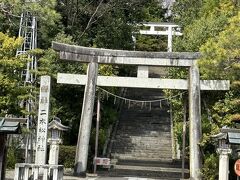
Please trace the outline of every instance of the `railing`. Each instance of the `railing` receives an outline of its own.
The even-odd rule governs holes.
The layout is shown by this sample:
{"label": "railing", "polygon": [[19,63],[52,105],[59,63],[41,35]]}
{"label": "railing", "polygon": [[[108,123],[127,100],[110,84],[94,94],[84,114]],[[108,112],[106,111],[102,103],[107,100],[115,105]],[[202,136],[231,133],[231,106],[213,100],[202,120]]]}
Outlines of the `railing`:
{"label": "railing", "polygon": [[28,179],[35,180],[62,180],[63,178],[63,165],[40,165],[23,163],[19,163],[15,165],[15,173],[14,180],[30,180]]}

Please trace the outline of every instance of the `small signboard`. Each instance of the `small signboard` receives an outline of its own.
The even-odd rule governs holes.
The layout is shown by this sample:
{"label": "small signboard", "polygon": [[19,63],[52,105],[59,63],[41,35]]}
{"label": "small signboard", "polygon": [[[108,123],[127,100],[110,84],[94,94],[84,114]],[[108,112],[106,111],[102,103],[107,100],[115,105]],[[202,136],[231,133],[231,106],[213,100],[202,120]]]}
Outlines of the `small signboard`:
{"label": "small signboard", "polygon": [[235,162],[234,166],[234,170],[238,177],[239,175],[240,177],[240,159],[239,159]]}
{"label": "small signboard", "polygon": [[108,158],[101,158],[98,157],[96,158],[95,159],[96,166],[97,165],[110,166],[110,159]]}

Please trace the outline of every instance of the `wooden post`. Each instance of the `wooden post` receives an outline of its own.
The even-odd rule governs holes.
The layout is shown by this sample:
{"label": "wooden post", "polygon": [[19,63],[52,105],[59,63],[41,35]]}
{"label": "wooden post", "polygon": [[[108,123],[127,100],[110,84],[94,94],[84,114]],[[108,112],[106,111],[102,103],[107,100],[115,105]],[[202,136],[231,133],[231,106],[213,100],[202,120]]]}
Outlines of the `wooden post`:
{"label": "wooden post", "polygon": [[184,179],[185,163],[185,154],[186,138],[186,119],[187,119],[186,115],[187,107],[186,108],[187,104],[186,100],[184,97],[183,104],[183,132],[182,137],[183,141],[182,148],[182,179]]}
{"label": "wooden post", "polygon": [[172,37],[173,35],[172,26],[169,26],[168,29],[168,45],[167,50],[168,52],[172,52]]}
{"label": "wooden post", "polygon": [[200,148],[199,144],[201,139],[202,134],[201,129],[201,113],[200,92],[200,85],[199,74],[199,70],[197,66],[197,62],[193,62],[195,63],[189,68],[189,119],[190,123],[189,128],[190,154],[190,178],[194,180],[200,180],[201,178],[201,170],[202,164]]}
{"label": "wooden post", "polygon": [[98,70],[98,64],[94,62],[90,62],[88,65],[87,76],[87,82],[85,88],[83,103],[82,109],[81,120],[79,130],[77,146],[76,154],[75,159],[75,175],[79,176],[81,175],[85,175],[86,170],[87,168],[88,150],[90,135],[92,120],[94,106],[94,102],[96,86]]}
{"label": "wooden post", "polygon": [[0,134],[0,180],[4,180],[5,179],[5,175],[6,161],[6,153],[7,153],[6,149],[6,145],[7,135],[3,133],[4,134]]}
{"label": "wooden post", "polygon": [[[29,159],[29,148],[28,150],[29,146],[29,133],[27,133],[26,136],[25,151],[25,163],[31,163]],[[27,122],[27,128],[29,131],[29,117],[28,115]],[[30,112],[30,109],[27,109],[27,112]]]}
{"label": "wooden post", "polygon": [[95,149],[94,164],[94,174],[96,174],[97,167],[96,160],[98,153],[98,144],[99,130],[100,114],[100,97],[98,94],[97,109],[97,113],[96,128],[96,134],[95,145]]}
{"label": "wooden post", "polygon": [[170,121],[171,125],[170,123],[171,131],[171,138],[172,152],[172,159],[178,159],[176,158],[177,156],[177,151],[175,143],[175,139],[173,127],[173,115],[172,106],[172,102],[170,102],[169,105],[170,111],[169,109],[170,115]]}

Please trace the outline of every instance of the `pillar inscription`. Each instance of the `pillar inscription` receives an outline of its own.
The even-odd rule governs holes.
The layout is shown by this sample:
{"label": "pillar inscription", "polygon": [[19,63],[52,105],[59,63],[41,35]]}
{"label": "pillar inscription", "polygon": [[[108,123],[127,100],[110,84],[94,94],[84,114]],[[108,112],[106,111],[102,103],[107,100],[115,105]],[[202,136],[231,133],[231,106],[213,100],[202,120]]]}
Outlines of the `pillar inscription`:
{"label": "pillar inscription", "polygon": [[48,123],[49,114],[50,94],[50,83],[51,79],[50,76],[41,76],[40,86],[39,105],[38,115],[37,132],[36,147],[36,151],[35,164],[39,164],[42,165],[46,164],[47,148],[47,143]]}

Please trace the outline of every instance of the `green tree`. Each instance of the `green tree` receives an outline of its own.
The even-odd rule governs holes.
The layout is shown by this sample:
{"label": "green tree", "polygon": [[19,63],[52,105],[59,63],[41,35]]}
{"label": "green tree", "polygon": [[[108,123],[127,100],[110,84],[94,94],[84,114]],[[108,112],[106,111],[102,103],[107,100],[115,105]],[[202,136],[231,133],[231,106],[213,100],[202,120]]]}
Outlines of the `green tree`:
{"label": "green tree", "polygon": [[23,12],[28,12],[37,18],[38,29],[39,39],[39,44],[41,48],[43,47],[45,48],[50,45],[53,38],[61,29],[61,24],[60,26],[59,22],[61,18],[60,14],[56,12],[55,8],[57,1],[55,0],[43,0],[34,2],[30,2],[18,0],[0,0],[0,24],[1,22],[0,31],[3,32],[7,32],[11,34],[12,36],[16,36],[18,33],[19,26],[20,22],[20,17]]}
{"label": "green tree", "polygon": [[[185,34],[181,37],[176,38],[177,40],[175,43],[175,51],[199,51],[200,47],[210,38],[217,36],[228,25],[228,19],[235,15],[236,13],[236,8],[235,8],[233,3],[229,1],[223,1],[205,1],[200,4],[202,5],[197,7],[197,11],[200,11],[198,17],[195,16],[191,17],[192,20],[191,22],[187,21],[185,22],[184,18],[185,16],[178,19],[176,19],[178,23],[183,25],[183,34]],[[191,18],[189,16],[185,18]],[[199,10],[200,6],[202,8]],[[190,10],[188,11],[191,11],[191,7]]]}
{"label": "green tree", "polygon": [[232,121],[240,120],[239,109],[240,111],[239,88],[239,78],[240,80],[239,72],[240,64],[239,60],[240,56],[240,31],[238,27],[240,20],[240,12],[237,15],[229,19],[229,25],[220,33],[218,37],[212,38],[207,41],[201,48],[202,57],[199,63],[201,69],[202,77],[206,79],[207,78],[213,79],[214,78],[227,79],[231,80],[231,90],[225,96],[223,100],[216,102],[212,108],[212,118],[217,127],[221,128],[225,125],[231,126]]}
{"label": "green tree", "polygon": [[156,0],[152,0],[148,1],[145,0],[141,1],[134,0],[126,1],[128,0],[118,1],[114,0],[102,1],[84,1],[72,0],[70,1],[62,1],[57,5],[58,12],[62,14],[63,20],[64,30],[67,34],[71,35],[76,43],[86,46],[90,46],[110,48],[127,49],[132,49],[133,45],[131,36],[133,31],[134,31],[133,26],[137,23],[145,21],[159,21],[163,17],[165,11],[162,10],[160,2]]}
{"label": "green tree", "polygon": [[25,56],[20,56],[16,57],[16,49],[21,46],[22,42],[22,39],[18,38],[10,37],[7,35],[0,32],[0,90],[1,88],[0,95],[0,105],[1,113],[0,111],[1,116],[3,116],[7,114],[13,114],[17,115],[21,114],[21,109],[19,105],[19,104],[22,99],[20,98],[27,94],[25,87],[24,89],[21,85],[21,72],[24,68],[25,65],[28,60]]}
{"label": "green tree", "polygon": [[[180,51],[201,51],[202,57],[199,61],[200,70],[201,74],[201,78],[208,79],[227,79],[231,80],[231,91],[225,92],[215,92],[214,95],[210,92],[201,92],[202,104],[202,123],[203,137],[201,145],[204,156],[204,162],[203,173],[205,179],[217,179],[217,174],[216,157],[215,150],[211,135],[219,132],[219,129],[226,125],[232,127],[232,120],[239,120],[239,92],[238,83],[239,75],[238,71],[239,47],[239,30],[238,26],[240,21],[239,16],[239,6],[232,1],[222,0],[217,0],[193,2],[192,6],[189,1],[185,0],[179,1],[183,7],[192,7],[193,9],[189,8],[186,12],[179,12],[181,7],[176,7],[175,18],[183,27],[183,32],[184,36],[179,38],[175,42],[175,50]],[[174,70],[170,72],[172,76],[179,77],[185,74],[186,70],[180,71]],[[182,120],[181,116],[176,118],[176,128]],[[179,103],[173,105],[177,108]],[[178,2],[174,5],[178,6]]]}

